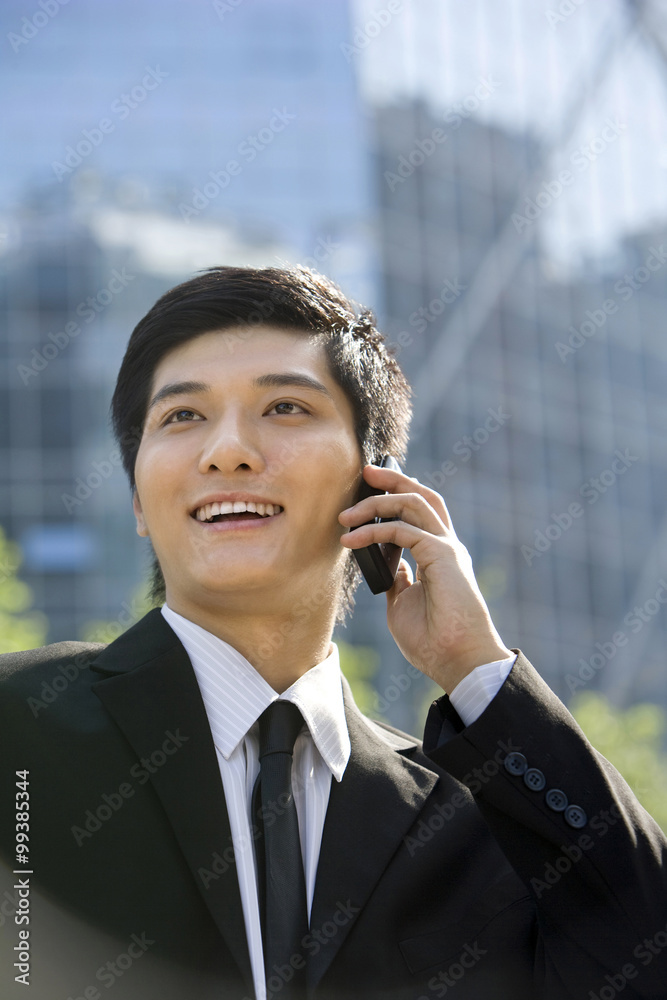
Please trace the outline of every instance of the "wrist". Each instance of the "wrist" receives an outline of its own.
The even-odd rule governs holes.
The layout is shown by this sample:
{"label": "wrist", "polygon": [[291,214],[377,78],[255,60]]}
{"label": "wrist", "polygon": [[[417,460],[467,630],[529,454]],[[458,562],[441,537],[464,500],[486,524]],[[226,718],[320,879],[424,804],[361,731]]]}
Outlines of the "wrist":
{"label": "wrist", "polygon": [[460,652],[436,670],[432,676],[436,683],[449,695],[460,682],[478,667],[489,663],[514,657],[514,652],[506,647],[500,640],[492,641],[469,648]]}

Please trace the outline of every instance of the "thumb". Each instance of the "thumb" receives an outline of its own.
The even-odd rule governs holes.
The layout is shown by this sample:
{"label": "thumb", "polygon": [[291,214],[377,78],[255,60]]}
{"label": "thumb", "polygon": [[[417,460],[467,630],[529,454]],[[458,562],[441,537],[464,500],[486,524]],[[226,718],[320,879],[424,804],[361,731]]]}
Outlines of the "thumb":
{"label": "thumb", "polygon": [[413,584],[414,580],[412,569],[410,565],[403,557],[400,561],[394,584],[387,592],[388,602],[393,603],[402,592],[407,589]]}

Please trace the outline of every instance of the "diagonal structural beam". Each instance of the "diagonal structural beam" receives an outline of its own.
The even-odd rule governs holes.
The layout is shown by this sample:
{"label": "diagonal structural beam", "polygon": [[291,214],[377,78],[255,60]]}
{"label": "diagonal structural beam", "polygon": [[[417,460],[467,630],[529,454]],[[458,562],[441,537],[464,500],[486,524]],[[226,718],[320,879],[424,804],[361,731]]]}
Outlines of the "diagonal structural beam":
{"label": "diagonal structural beam", "polygon": [[438,336],[413,385],[415,397],[415,414],[411,436],[414,440],[423,432],[441,404],[444,395],[461,368],[468,353],[480,335],[493,308],[514,274],[530,245],[524,234],[518,233],[511,219],[512,213],[521,213],[527,198],[533,200],[545,179],[545,170],[550,159],[569,139],[577,126],[585,106],[582,94],[590,101],[604,82],[614,57],[621,46],[635,43],[639,28],[639,11],[632,5],[630,30],[621,34],[608,28],[587,86],[577,85],[567,111],[553,141],[544,146],[537,165],[529,175],[510,215],[480,262],[465,294],[459,301],[449,320]]}

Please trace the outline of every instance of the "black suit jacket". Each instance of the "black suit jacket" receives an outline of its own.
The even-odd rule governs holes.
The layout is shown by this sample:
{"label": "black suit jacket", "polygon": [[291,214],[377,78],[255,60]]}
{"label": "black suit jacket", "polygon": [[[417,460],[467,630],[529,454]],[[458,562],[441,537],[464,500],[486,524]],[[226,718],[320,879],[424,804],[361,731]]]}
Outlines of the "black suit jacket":
{"label": "black suit jacket", "polygon": [[[569,714],[522,654],[496,699],[473,725],[465,729],[445,696],[434,703],[427,718],[426,744],[363,717],[344,682],[345,709],[352,750],[343,781],[332,785],[319,861],[309,936],[302,944],[313,998],[503,1000],[608,997],[621,990],[623,999],[667,997],[667,898],[664,862],[665,839],[614,769],[591,748]],[[0,737],[2,741],[2,832],[6,885],[0,888],[0,943],[7,956],[19,939],[12,908],[23,905],[13,886],[30,879],[31,990],[17,984],[5,965],[2,997],[25,996],[46,1000],[97,1000],[113,988],[112,999],[250,998],[254,995],[229,823],[216,755],[200,692],[188,656],[158,609],[108,646],[66,642],[1,658]],[[30,771],[30,876],[15,875],[13,809],[15,771]],[[553,788],[582,810],[579,828],[568,823]],[[527,778],[511,766],[521,752],[534,770]],[[280,970],[268,984],[279,998]]]}

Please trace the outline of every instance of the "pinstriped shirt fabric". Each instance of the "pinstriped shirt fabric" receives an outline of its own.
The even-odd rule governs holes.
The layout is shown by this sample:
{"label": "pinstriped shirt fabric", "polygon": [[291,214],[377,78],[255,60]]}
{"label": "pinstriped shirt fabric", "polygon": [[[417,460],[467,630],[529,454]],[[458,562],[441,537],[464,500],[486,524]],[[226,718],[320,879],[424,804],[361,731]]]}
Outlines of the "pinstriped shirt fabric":
{"label": "pinstriped shirt fabric", "polygon": [[[164,605],[161,612],[183,645],[191,661],[202,696],[216,750],[228,812],[247,937],[257,1000],[267,1000],[251,815],[252,792],[259,769],[258,719],[264,710],[278,698],[296,703],[306,723],[295,744],[292,775],[305,877],[309,918],[311,911],[318,860],[332,777],[341,782],[351,752],[345,715],[338,650],[333,642],[327,659],[310,669],[280,696],[239,652],[227,643]],[[452,690],[450,700],[466,727],[472,724],[483,712],[508,677],[517,656],[479,666]]]}
{"label": "pinstriped shirt fabric", "polygon": [[259,766],[258,717],[277,698],[293,702],[300,710],[306,724],[295,743],[292,775],[306,885],[308,912],[310,917],[319,854],[332,777],[341,780],[350,755],[350,742],[345,718],[338,650],[333,642],[328,658],[308,671],[279,696],[250,663],[230,645],[172,610],[165,604],[161,609],[164,617],[182,643],[191,661],[207,714],[216,750],[228,813],[257,1000],[264,1000],[266,992],[254,849],[251,822],[251,797]]}
{"label": "pinstriped shirt fabric", "polygon": [[469,726],[476,721],[498,692],[509,675],[517,657],[515,653],[513,656],[477,667],[458,684],[449,695],[451,702],[465,726]]}

